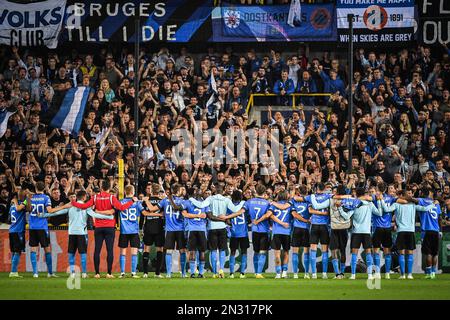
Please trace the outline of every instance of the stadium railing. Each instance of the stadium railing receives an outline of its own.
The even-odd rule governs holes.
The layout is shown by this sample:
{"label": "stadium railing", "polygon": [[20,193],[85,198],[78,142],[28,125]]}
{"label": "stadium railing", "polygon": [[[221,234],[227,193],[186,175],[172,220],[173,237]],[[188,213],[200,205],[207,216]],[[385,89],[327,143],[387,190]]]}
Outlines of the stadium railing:
{"label": "stadium railing", "polygon": [[[297,102],[299,101],[298,97],[331,97],[331,93],[295,93],[287,96],[292,99],[291,100],[291,105],[294,110],[298,107]],[[249,114],[255,102],[255,97],[281,97],[281,95],[279,95],[272,93],[264,94],[256,93],[252,93],[249,97],[246,108],[246,113]]]}

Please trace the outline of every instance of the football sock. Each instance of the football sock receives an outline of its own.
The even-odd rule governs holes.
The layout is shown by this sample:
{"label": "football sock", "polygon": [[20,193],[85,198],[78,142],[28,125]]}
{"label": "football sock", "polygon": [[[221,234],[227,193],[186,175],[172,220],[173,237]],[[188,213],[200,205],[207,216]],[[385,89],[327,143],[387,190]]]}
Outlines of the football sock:
{"label": "football sock", "polygon": [[309,253],[304,253],[303,258],[303,264],[305,271],[305,273],[309,273],[310,265],[310,253],[308,252]]}
{"label": "football sock", "polygon": [[390,253],[385,255],[385,270],[386,268],[385,272],[387,273],[390,273],[391,269],[392,257]]}
{"label": "football sock", "polygon": [[253,255],[253,257],[254,271],[257,275],[258,271],[258,265],[259,257],[259,253],[256,253],[256,251]]}
{"label": "football sock", "polygon": [[299,257],[298,253],[293,253],[292,256],[292,265],[293,273],[296,274],[298,273],[299,265]]}
{"label": "football sock", "polygon": [[337,258],[333,259],[332,258],[332,263],[335,274],[340,274],[339,266],[339,262]]}
{"label": "football sock", "polygon": [[121,254],[120,257],[120,267],[121,273],[125,273],[125,272],[126,256]]}
{"label": "football sock", "polygon": [[351,272],[352,274],[356,274],[356,268],[357,258],[357,254],[353,253],[352,252],[351,261]]}
{"label": "football sock", "polygon": [[136,273],[137,263],[137,255],[135,254],[133,255],[131,255],[131,271],[132,273]]}
{"label": "football sock", "polygon": [[240,271],[242,274],[245,273],[247,265],[247,254],[243,254],[241,257],[241,262]]}
{"label": "football sock", "polygon": [[311,250],[310,253],[310,259],[311,269],[311,273],[315,274],[317,272],[316,268],[317,252],[316,250]]}
{"label": "football sock", "polygon": [[149,252],[144,252],[143,255],[142,260],[143,258],[143,271],[144,273],[148,273],[149,257]]}
{"label": "football sock", "polygon": [[171,276],[172,268],[172,253],[166,253],[166,271],[167,275]]}
{"label": "football sock", "polygon": [[374,253],[373,256],[374,260],[375,270],[376,273],[380,273],[380,254],[378,253]]}
{"label": "football sock", "polygon": [[[158,275],[160,274],[161,269],[163,261],[163,257],[164,253],[160,251],[157,251],[156,256],[155,274]],[[148,263],[147,266],[148,268]]]}
{"label": "football sock", "polygon": [[205,262],[206,261],[200,261],[199,268],[199,274],[203,275],[204,274]]}
{"label": "football sock", "polygon": [[187,260],[186,252],[182,252],[184,253],[180,253],[180,258],[181,270],[183,277],[186,273],[186,258]]}
{"label": "football sock", "polygon": [[191,276],[193,274],[195,274],[195,267],[196,263],[195,260],[190,260],[189,262]]}
{"label": "football sock", "polygon": [[411,274],[413,273],[413,268],[414,258],[413,254],[409,254],[408,256],[407,254],[407,259],[408,273]]}
{"label": "football sock", "polygon": [[33,274],[37,274],[37,259],[36,252],[31,252],[30,255],[31,265],[32,263]]}
{"label": "football sock", "polygon": [[231,275],[232,274],[234,273],[235,263],[235,257],[234,255],[230,255],[229,266]]}
{"label": "football sock", "polygon": [[52,271],[52,257],[51,252],[49,252],[45,254],[45,258],[48,271],[49,275],[50,274],[54,273]]}
{"label": "football sock", "polygon": [[399,254],[399,262],[401,274],[402,275],[406,274],[405,273],[405,255],[401,254],[400,256]]}
{"label": "football sock", "polygon": [[340,265],[340,271],[341,273],[345,273],[345,269],[346,267],[345,263],[341,262]]}
{"label": "football sock", "polygon": [[266,255],[265,253],[261,253],[259,254],[258,265],[258,274],[262,274],[262,272],[263,272],[266,260]]}
{"label": "football sock", "polygon": [[81,262],[82,273],[86,273],[87,271],[87,255],[86,253],[82,253],[81,255],[80,253],[81,260],[80,258]]}
{"label": "football sock", "polygon": [[373,268],[373,257],[371,253],[367,253],[366,256],[367,272],[368,274],[372,274]]}
{"label": "football sock", "polygon": [[223,270],[225,266],[226,257],[226,253],[225,250],[220,250],[219,253],[219,260],[220,270]]}
{"label": "football sock", "polygon": [[276,265],[276,272],[277,274],[281,274],[281,268],[282,270],[281,265]]}
{"label": "football sock", "polygon": [[426,267],[425,270],[425,274],[427,275],[431,274],[431,267]]}
{"label": "football sock", "polygon": [[76,271],[74,270],[75,264],[75,254],[71,253],[69,253],[68,256],[70,271],[70,273],[74,273]]}
{"label": "football sock", "polygon": [[20,261],[20,253],[17,253],[17,252],[13,254],[12,259],[12,263],[11,272],[17,272],[19,263]]}
{"label": "football sock", "polygon": [[217,274],[217,250],[213,250],[211,253],[211,265],[213,274]]}
{"label": "football sock", "polygon": [[288,264],[282,264],[282,271],[287,271],[288,269]]}
{"label": "football sock", "polygon": [[329,255],[328,250],[327,252],[323,252],[322,255],[322,263],[323,273],[327,273],[328,267],[328,257]]}

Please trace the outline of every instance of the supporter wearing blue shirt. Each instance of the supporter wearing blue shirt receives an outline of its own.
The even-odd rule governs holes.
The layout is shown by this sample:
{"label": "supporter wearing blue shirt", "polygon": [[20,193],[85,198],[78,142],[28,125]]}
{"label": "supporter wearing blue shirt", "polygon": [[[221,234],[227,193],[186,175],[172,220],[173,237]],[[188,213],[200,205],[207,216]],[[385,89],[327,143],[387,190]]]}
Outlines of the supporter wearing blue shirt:
{"label": "supporter wearing blue shirt", "polygon": [[322,66],[319,66],[320,72],[319,74],[322,79],[324,83],[324,92],[333,94],[339,92],[340,96],[345,96],[345,86],[344,82],[340,79],[335,71],[331,70],[329,75],[324,72]]}
{"label": "supporter wearing blue shirt", "polygon": [[289,105],[291,100],[289,96],[295,92],[295,86],[293,80],[288,78],[288,71],[282,71],[281,75],[281,79],[276,81],[274,86],[273,91],[275,94],[279,95],[277,98],[277,103],[280,105]]}

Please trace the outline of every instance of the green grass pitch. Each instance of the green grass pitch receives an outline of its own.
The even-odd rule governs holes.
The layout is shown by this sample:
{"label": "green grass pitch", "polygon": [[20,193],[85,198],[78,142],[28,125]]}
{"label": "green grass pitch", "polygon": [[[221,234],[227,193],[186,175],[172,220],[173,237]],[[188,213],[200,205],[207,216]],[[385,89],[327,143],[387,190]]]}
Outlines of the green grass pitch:
{"label": "green grass pitch", "polygon": [[357,280],[344,279],[340,280],[326,279],[320,279],[315,280],[293,279],[291,274],[291,279],[274,279],[274,274],[266,274],[266,279],[255,279],[252,274],[247,275],[247,279],[212,279],[209,273],[205,279],[181,279],[178,274],[170,279],[161,279],[153,278],[153,274],[149,274],[149,278],[134,279],[129,277],[124,279],[94,279],[90,273],[90,279],[81,279],[80,289],[68,290],[67,285],[67,274],[59,274],[59,278],[47,279],[45,272],[40,274],[40,278],[34,279],[30,273],[22,274],[25,278],[17,279],[9,279],[7,273],[0,273],[0,299],[117,299],[121,300],[134,299],[181,299],[185,300],[208,299],[221,299],[228,300],[239,299],[254,300],[267,299],[272,300],[347,299],[450,299],[450,274],[440,274],[433,280],[425,280],[423,274],[416,274],[414,280],[398,280],[398,274],[392,274],[391,280],[381,280],[381,289],[368,290],[366,276],[362,274],[357,274]]}

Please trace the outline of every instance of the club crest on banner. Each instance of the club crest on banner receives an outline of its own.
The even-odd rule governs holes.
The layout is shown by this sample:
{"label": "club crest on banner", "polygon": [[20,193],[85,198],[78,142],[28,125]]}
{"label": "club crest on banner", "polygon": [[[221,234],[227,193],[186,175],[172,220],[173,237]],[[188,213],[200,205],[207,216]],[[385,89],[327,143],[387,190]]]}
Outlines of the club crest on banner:
{"label": "club crest on banner", "polygon": [[239,26],[240,22],[240,15],[239,11],[235,10],[226,10],[224,16],[225,23],[227,27],[232,28],[236,28]]}
{"label": "club crest on banner", "polygon": [[373,5],[371,6],[370,6],[365,10],[363,18],[364,22],[368,29],[375,31],[376,31],[380,30],[384,28],[388,21],[388,15],[386,11],[383,7],[377,5]]}

